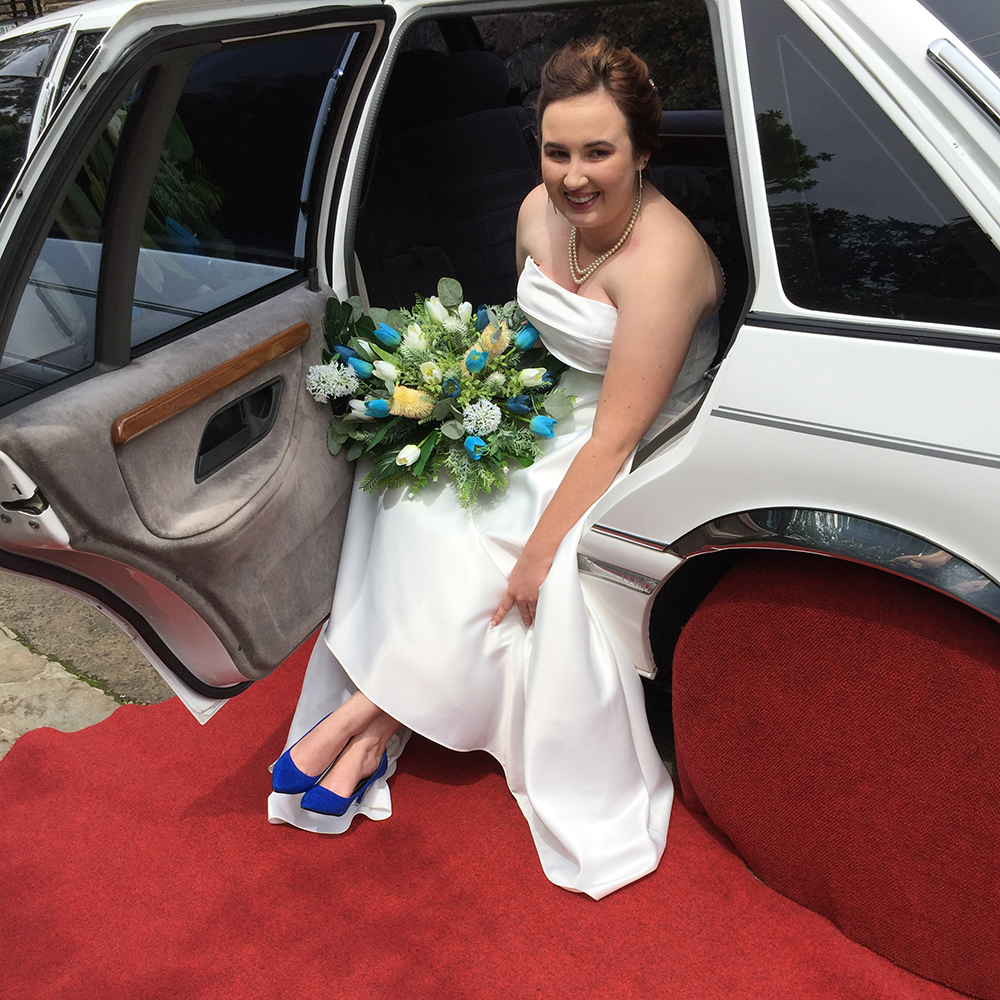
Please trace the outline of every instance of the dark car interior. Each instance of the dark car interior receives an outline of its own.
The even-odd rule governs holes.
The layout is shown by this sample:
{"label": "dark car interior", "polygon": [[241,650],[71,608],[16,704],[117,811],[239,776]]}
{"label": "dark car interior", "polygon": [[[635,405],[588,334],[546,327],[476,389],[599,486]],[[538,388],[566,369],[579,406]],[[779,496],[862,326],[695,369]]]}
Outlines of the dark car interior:
{"label": "dark car interior", "polygon": [[[535,90],[512,82],[504,59],[484,42],[473,17],[453,17],[413,28],[397,61],[385,93],[369,157],[355,238],[360,286],[371,304],[389,308],[412,305],[414,294],[432,294],[441,275],[457,277],[473,305],[508,301],[516,296],[515,235],[518,206],[540,177],[533,105]],[[671,108],[662,114],[662,147],[655,153],[648,170],[652,182],[690,218],[722,262],[728,290],[722,312],[720,358],[732,337],[749,288],[747,264],[739,227],[723,113],[717,108]],[[711,59],[706,20],[704,43]]]}

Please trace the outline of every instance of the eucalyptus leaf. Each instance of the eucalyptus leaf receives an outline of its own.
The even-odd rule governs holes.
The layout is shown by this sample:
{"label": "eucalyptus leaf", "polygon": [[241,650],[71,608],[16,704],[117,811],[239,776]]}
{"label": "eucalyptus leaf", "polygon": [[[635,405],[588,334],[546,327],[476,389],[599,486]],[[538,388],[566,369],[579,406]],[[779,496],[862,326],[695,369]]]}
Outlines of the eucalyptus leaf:
{"label": "eucalyptus leaf", "polygon": [[336,456],[342,450],[342,442],[336,439],[333,433],[333,428],[331,427],[327,435],[327,446],[331,455]]}
{"label": "eucalyptus leaf", "polygon": [[437,285],[438,296],[442,304],[448,308],[454,308],[461,304],[463,300],[463,290],[461,285],[456,279],[448,277],[442,277]]}
{"label": "eucalyptus leaf", "polygon": [[457,440],[463,437],[465,433],[464,425],[459,420],[451,420],[442,424],[440,428],[442,434],[452,440]]}
{"label": "eucalyptus leaf", "polygon": [[364,443],[356,441],[351,444],[346,453],[346,459],[349,461],[354,461],[359,458],[364,450]]}
{"label": "eucalyptus leaf", "polygon": [[436,403],[433,413],[433,418],[437,421],[444,421],[453,411],[453,406],[450,400],[442,399]]}
{"label": "eucalyptus leaf", "polygon": [[548,395],[542,405],[542,409],[549,415],[558,420],[564,419],[572,414],[574,407],[573,401],[563,390],[555,390]]}
{"label": "eucalyptus leaf", "polygon": [[388,310],[380,307],[372,307],[368,313],[369,316],[376,327],[380,324],[386,322],[388,315]]}
{"label": "eucalyptus leaf", "polygon": [[402,334],[405,330],[408,323],[407,319],[403,313],[398,309],[394,309],[389,311],[385,320],[387,324],[398,332]]}
{"label": "eucalyptus leaf", "polygon": [[362,299],[358,296],[351,296],[346,301],[345,305],[350,306],[350,315],[349,322],[357,323],[364,314],[364,307]]}

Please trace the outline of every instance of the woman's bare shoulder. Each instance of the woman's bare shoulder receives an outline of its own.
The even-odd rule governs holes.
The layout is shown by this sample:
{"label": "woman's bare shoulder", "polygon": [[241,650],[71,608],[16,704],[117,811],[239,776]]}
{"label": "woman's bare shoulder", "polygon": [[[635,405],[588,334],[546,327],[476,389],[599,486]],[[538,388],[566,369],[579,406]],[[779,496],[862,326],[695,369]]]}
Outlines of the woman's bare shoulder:
{"label": "woman's bare shoulder", "polygon": [[545,212],[548,201],[547,191],[542,183],[529,192],[522,202],[518,215],[516,240],[517,264],[518,273],[522,269],[526,258],[529,254],[537,258],[546,242]]}

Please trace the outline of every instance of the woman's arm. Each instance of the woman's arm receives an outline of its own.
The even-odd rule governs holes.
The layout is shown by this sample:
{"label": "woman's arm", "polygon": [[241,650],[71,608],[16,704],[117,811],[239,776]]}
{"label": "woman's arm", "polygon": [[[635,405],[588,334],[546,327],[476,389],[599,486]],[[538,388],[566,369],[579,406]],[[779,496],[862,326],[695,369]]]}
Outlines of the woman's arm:
{"label": "woman's arm", "polygon": [[655,241],[669,246],[633,244],[627,268],[620,268],[621,282],[609,288],[618,304],[618,316],[608,368],[604,378],[591,438],[577,455],[528,540],[508,580],[508,588],[490,624],[497,625],[516,604],[527,626],[534,620],[539,588],[547,575],[559,544],[573,525],[602,496],[663,407],[681,369],[694,330],[699,320],[713,309],[718,297],[715,277],[707,248],[694,231]]}

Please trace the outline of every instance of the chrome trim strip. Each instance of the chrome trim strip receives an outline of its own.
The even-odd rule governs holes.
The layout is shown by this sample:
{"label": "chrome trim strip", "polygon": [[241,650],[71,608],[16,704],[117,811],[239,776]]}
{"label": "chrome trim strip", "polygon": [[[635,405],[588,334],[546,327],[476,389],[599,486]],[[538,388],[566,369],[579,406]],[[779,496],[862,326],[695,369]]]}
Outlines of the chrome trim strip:
{"label": "chrome trim strip", "polygon": [[638,535],[633,534],[599,524],[593,524],[590,530],[600,534],[660,552],[667,551],[670,547],[668,543]]}
{"label": "chrome trim strip", "polygon": [[581,573],[609,581],[646,595],[652,594],[659,585],[659,580],[640,574],[606,562],[578,554],[578,566]]}
{"label": "chrome trim strip", "polygon": [[994,125],[1000,127],[1000,84],[990,72],[985,70],[950,41],[942,37],[931,43],[927,50],[927,57],[939,68],[991,119]]}
{"label": "chrome trim strip", "polygon": [[711,410],[711,416],[786,430],[794,432],[844,441],[947,460],[1000,469],[1000,455],[980,452],[842,427],[723,406]]}

